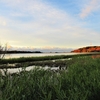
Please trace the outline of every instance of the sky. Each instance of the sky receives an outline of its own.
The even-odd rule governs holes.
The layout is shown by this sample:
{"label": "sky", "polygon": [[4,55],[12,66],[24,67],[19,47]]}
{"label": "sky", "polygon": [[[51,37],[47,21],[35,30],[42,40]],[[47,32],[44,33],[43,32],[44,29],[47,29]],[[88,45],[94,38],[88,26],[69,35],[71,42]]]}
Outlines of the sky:
{"label": "sky", "polygon": [[0,43],[4,44],[7,43],[9,48],[22,49],[29,49],[33,50],[37,49],[56,50],[60,49],[61,50],[69,50],[86,46],[89,46],[94,45],[99,46],[100,44],[100,0],[0,0]]}

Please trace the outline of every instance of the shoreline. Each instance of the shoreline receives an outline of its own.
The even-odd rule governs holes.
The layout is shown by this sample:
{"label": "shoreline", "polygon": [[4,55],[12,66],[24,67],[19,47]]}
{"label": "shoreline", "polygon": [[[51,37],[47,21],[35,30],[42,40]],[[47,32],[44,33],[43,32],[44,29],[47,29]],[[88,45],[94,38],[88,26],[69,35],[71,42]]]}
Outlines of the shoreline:
{"label": "shoreline", "polygon": [[[82,57],[86,56],[86,57],[90,56],[92,59],[96,58],[100,58],[100,54],[98,53],[78,53],[80,54],[70,55],[62,55],[50,56],[36,57],[23,57],[17,58],[3,59],[0,60],[0,69],[8,68],[6,69],[11,68],[20,68],[21,66],[25,67],[26,65],[26,67],[35,65],[36,67],[37,65],[41,66],[45,65],[52,66],[56,63],[57,66],[59,66],[59,64],[63,66],[65,62],[63,61],[69,61],[67,60],[72,59],[76,57],[77,58],[78,57]],[[60,63],[57,62],[58,60],[59,62]]]}

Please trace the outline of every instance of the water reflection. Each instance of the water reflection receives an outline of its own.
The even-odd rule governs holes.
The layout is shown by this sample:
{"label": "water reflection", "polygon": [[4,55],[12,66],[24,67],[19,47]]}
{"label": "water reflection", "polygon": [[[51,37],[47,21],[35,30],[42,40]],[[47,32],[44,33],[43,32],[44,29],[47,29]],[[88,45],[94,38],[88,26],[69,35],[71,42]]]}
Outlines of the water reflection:
{"label": "water reflection", "polygon": [[28,67],[24,68],[26,69],[20,68],[13,68],[9,69],[11,68],[7,69],[0,69],[1,74],[4,76],[5,76],[5,72],[6,70],[7,74],[11,74],[16,73],[17,74],[24,70],[27,71],[34,70],[32,69],[38,68],[46,70],[49,69],[55,71],[55,70],[59,70],[59,67],[52,67],[44,66],[46,67],[38,66],[30,66]]}

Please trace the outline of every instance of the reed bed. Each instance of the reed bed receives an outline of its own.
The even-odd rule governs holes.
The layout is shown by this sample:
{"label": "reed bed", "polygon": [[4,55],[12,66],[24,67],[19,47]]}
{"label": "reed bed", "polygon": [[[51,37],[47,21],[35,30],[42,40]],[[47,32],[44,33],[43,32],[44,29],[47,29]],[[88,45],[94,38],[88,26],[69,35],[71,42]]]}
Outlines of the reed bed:
{"label": "reed bed", "polygon": [[77,57],[79,58],[74,58],[67,63],[66,64],[67,68],[66,70],[62,70],[58,72],[54,72],[49,70],[45,70],[37,68],[28,72],[25,71],[25,67],[23,70],[23,71],[18,74],[12,75],[9,74],[9,75],[4,76],[0,75],[0,100],[100,100],[100,60],[99,58],[95,59],[89,58],[91,57],[85,57],[81,58]]}

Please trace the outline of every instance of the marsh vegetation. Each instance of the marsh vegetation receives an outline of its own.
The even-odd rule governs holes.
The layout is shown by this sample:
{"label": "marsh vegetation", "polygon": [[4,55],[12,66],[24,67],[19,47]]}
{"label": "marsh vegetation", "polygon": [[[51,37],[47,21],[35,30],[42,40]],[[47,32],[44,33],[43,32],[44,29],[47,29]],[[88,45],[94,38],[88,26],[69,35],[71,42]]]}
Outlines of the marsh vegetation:
{"label": "marsh vegetation", "polygon": [[19,74],[13,74],[15,75],[8,74],[4,76],[0,75],[0,100],[100,100],[100,76],[100,58],[93,59],[90,57],[85,56],[83,57],[76,57],[71,60],[68,60],[68,62],[65,60],[66,63],[63,65],[67,68],[64,70],[60,70],[57,72],[52,71],[48,69],[46,70],[37,68],[29,71],[28,73],[25,69],[25,67],[22,72],[19,72]]}

